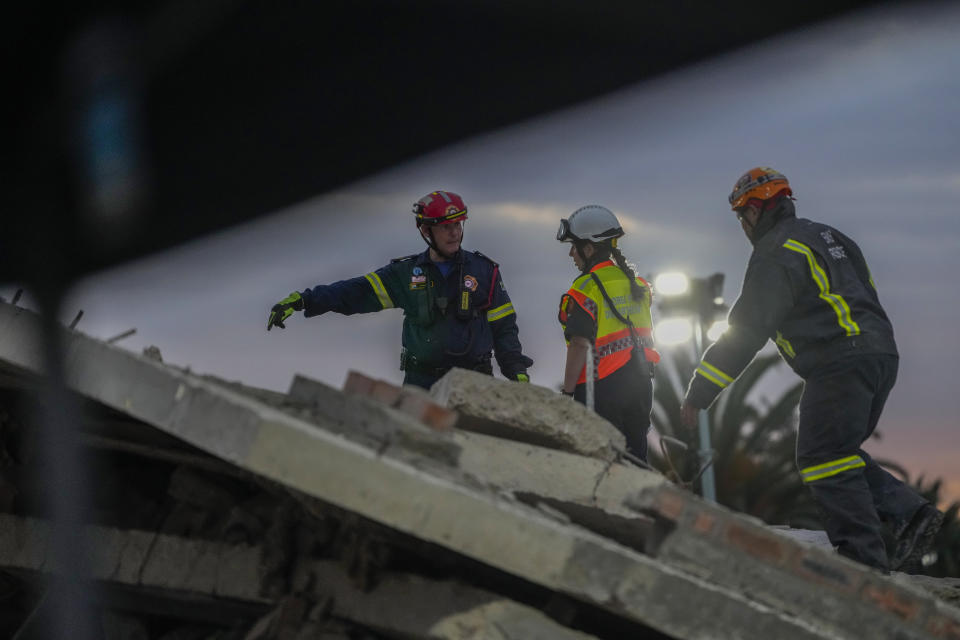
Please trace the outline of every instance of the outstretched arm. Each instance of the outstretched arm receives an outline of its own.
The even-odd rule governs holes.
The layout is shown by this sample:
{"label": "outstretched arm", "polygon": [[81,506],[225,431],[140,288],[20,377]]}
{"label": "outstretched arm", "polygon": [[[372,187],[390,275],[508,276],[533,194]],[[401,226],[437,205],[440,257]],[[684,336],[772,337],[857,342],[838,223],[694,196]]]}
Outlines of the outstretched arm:
{"label": "outstretched arm", "polygon": [[295,311],[303,311],[306,318],[332,311],[346,315],[374,312],[393,307],[396,294],[395,284],[391,269],[387,266],[362,276],[325,285],[319,285],[299,292],[295,292],[272,307],[267,330],[274,326],[285,328],[283,323]]}
{"label": "outstretched arm", "polygon": [[780,325],[793,305],[792,292],[788,274],[780,265],[770,261],[757,261],[748,268],[741,294],[728,315],[729,327],[719,340],[706,350],[689,384],[683,406],[690,407],[683,414],[695,420],[696,415],[691,409],[704,409],[710,406],[720,392],[737,378]]}

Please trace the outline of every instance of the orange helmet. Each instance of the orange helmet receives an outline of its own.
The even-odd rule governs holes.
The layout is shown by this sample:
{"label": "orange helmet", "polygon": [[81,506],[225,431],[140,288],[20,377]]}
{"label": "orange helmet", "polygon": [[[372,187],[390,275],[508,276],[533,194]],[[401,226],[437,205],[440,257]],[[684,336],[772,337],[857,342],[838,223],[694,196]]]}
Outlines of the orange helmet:
{"label": "orange helmet", "polygon": [[786,189],[786,195],[792,195],[792,191],[785,176],[774,169],[767,167],[756,167],[741,176],[736,183],[728,199],[732,209],[736,210],[743,206],[751,199],[767,200]]}

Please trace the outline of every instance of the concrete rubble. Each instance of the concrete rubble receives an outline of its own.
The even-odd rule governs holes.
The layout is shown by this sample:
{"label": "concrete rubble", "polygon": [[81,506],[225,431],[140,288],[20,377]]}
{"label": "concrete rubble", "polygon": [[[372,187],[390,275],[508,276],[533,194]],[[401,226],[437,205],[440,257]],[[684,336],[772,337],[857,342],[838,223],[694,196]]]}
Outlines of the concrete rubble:
{"label": "concrete rubble", "polygon": [[[956,584],[902,575],[886,577],[842,559],[815,539],[782,532],[700,499],[617,455],[623,438],[606,422],[550,390],[454,369],[427,394],[352,372],[341,391],[298,374],[285,394],[194,374],[65,329],[67,386],[84,402],[83,440],[104,487],[86,531],[106,634],[112,638],[204,639],[335,638],[565,639],[641,637],[688,638],[960,638]],[[33,501],[24,412],[18,410],[41,368],[34,313],[6,304],[0,306],[0,488],[16,498],[0,502],[0,586],[18,594],[0,604],[0,634],[17,627],[36,605],[42,576],[57,569],[45,560],[46,517]]]}
{"label": "concrete rubble", "polygon": [[439,404],[462,414],[457,427],[466,430],[604,459],[613,459],[616,449],[625,450],[625,438],[612,425],[570,398],[558,397],[557,392],[535,385],[520,386],[473,371],[454,369],[431,387],[430,394]]}

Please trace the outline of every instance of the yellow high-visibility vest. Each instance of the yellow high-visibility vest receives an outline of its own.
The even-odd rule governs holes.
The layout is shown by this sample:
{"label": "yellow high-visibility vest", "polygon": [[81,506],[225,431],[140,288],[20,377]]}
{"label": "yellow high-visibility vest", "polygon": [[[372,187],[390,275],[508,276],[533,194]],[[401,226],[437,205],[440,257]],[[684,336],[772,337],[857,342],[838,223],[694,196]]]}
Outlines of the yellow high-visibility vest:
{"label": "yellow high-visibility vest", "polygon": [[[636,281],[647,293],[640,303],[633,298],[628,276],[610,259],[595,265],[589,272],[577,278],[560,303],[559,320],[565,331],[570,305],[576,304],[596,322],[597,332],[592,345],[594,351],[595,379],[602,379],[624,366],[631,359],[631,350],[635,345],[635,338],[644,348],[644,354],[648,362],[659,362],[660,356],[655,350],[647,346],[652,344],[652,322],[650,308],[650,285],[643,279],[637,276]],[[596,274],[607,294],[621,316],[630,320],[633,327],[627,327],[612,311],[591,273]],[[579,385],[586,381],[585,366],[578,380]]]}

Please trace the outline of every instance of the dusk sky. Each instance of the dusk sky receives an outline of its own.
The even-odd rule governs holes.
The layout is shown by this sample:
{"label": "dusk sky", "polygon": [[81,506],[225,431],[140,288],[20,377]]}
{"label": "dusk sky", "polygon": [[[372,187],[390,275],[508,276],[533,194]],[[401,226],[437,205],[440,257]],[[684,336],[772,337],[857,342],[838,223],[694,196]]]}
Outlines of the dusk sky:
{"label": "dusk sky", "polygon": [[[620,246],[642,275],[680,269],[694,275],[726,274],[725,299],[734,300],[751,250],[725,200],[735,180],[752,166],[769,165],[786,174],[794,190],[798,214],[836,226],[860,243],[895,329],[901,356],[900,376],[879,426],[883,439],[866,445],[872,455],[900,462],[914,475],[945,478],[949,498],[960,499],[957,426],[959,341],[955,336],[960,300],[954,280],[960,265],[960,3],[878,9],[753,45],[573,108],[466,141],[243,226],[86,279],[76,287],[64,313],[68,322],[79,308],[86,312],[78,329],[104,339],[136,326],[137,334],[118,343],[134,351],[156,344],[167,362],[262,387],[285,391],[297,371],[339,387],[350,368],[397,383],[401,313],[396,310],[360,316],[293,317],[284,331],[265,331],[269,307],[292,291],[363,274],[425,247],[414,227],[410,204],[433,189],[460,193],[469,206],[464,245],[498,260],[517,311],[523,350],[537,362],[530,371],[533,383],[554,387],[561,380],[565,349],[556,314],[559,298],[577,274],[566,248],[554,239],[558,221],[583,204],[602,204],[616,212],[627,232]],[[783,364],[778,385],[795,381]],[[0,289],[8,300],[15,286]]]}

